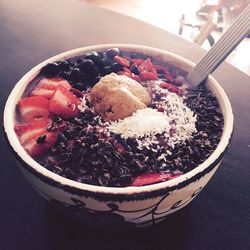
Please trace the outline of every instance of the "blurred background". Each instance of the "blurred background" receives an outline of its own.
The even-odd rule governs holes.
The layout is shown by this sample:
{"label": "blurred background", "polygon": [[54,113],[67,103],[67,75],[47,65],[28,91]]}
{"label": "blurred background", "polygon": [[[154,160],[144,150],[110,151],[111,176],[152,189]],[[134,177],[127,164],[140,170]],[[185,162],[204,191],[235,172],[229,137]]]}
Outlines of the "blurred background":
{"label": "blurred background", "polygon": [[[213,45],[227,29],[234,20],[250,2],[250,0],[193,0],[189,1],[185,0],[77,0],[79,1],[109,9],[141,20],[147,22],[170,32],[181,36],[186,39],[196,43],[206,50],[209,50]],[[250,38],[248,37],[243,40],[227,59],[227,61],[245,73],[250,75],[250,62],[249,58],[250,52]]]}

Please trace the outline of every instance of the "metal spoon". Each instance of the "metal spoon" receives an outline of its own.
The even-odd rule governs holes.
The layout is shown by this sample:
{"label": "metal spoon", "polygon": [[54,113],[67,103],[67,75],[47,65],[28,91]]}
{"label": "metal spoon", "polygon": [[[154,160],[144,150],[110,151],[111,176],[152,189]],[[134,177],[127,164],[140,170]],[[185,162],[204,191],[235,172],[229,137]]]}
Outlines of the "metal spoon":
{"label": "metal spoon", "polygon": [[232,51],[250,32],[250,3],[238,17],[221,38],[215,44],[201,60],[192,70],[186,77],[186,80],[194,86],[194,87],[198,85],[211,73],[221,64]]}

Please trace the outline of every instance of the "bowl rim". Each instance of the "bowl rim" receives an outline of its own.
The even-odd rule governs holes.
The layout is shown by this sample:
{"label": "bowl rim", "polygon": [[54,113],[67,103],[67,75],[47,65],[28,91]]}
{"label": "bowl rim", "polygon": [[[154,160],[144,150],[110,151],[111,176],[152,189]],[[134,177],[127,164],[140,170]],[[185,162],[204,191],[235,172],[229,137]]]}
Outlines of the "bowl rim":
{"label": "bowl rim", "polygon": [[39,73],[42,67],[49,63],[67,59],[81,54],[85,54],[91,51],[103,51],[109,48],[117,47],[123,50],[129,50],[148,51],[148,55],[161,55],[169,57],[181,62],[188,67],[192,67],[196,64],[187,59],[174,53],[164,50],[147,46],[134,44],[101,44],[99,45],[87,46],[71,50],[58,54],[43,61],[29,71],[17,82],[9,95],[4,108],[3,119],[4,128],[8,142],[16,154],[28,165],[35,171],[42,175],[59,183],[63,186],[68,186],[85,191],[97,193],[111,194],[130,195],[145,192],[149,192],[172,187],[177,185],[193,177],[193,176],[202,172],[211,165],[218,160],[226,149],[230,141],[233,128],[233,115],[230,102],[225,92],[215,78],[210,75],[208,79],[211,85],[217,90],[221,97],[220,101],[224,104],[225,108],[224,121],[224,127],[221,139],[216,149],[202,164],[190,171],[176,178],[167,181],[144,186],[114,187],[105,187],[82,183],[61,176],[52,172],[41,165],[30,156],[27,153],[21,145],[14,130],[14,120],[15,109],[17,102],[22,95],[29,82]]}

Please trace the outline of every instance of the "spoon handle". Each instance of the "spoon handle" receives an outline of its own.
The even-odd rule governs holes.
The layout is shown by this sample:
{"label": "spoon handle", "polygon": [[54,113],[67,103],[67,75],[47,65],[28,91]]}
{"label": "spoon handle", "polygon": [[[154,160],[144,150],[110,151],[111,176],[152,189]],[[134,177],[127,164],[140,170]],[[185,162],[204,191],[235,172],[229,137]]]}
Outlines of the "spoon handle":
{"label": "spoon handle", "polygon": [[220,65],[237,45],[247,36],[250,31],[250,3],[238,17],[221,38],[215,44],[202,59],[193,69],[185,78],[194,86],[196,86],[200,83],[211,73]]}

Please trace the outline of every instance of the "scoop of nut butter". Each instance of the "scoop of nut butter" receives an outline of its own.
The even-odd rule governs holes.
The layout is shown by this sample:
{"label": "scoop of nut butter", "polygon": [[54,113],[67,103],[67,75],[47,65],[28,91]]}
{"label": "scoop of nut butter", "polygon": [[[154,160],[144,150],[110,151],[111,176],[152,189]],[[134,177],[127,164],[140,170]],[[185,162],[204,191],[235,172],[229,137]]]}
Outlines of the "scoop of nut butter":
{"label": "scoop of nut butter", "polygon": [[125,76],[121,76],[114,73],[109,74],[109,75],[102,77],[98,83],[92,88],[91,93],[91,102],[94,107],[95,112],[99,114],[104,120],[108,121],[112,121],[125,118],[132,115],[136,110],[145,108],[150,104],[151,98],[149,94],[145,88],[140,84],[136,81]]}

